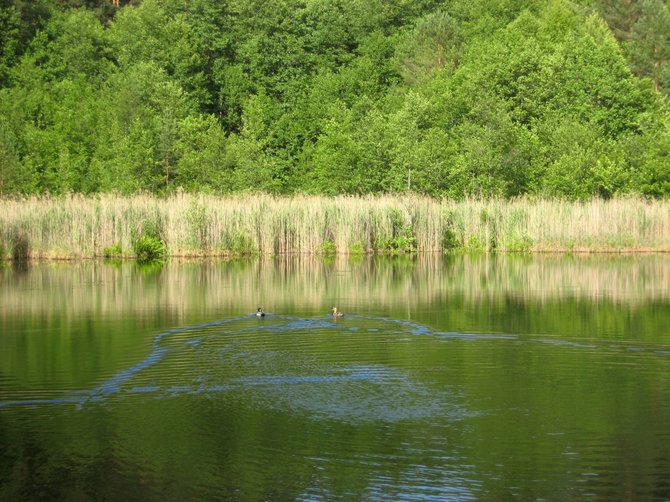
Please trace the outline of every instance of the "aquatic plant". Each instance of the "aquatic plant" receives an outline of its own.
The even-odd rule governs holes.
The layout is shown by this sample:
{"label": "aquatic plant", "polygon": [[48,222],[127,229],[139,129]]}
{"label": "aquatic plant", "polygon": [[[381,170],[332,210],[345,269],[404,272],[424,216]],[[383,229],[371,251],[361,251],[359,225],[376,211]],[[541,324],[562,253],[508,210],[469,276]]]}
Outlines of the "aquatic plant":
{"label": "aquatic plant", "polygon": [[150,235],[144,235],[137,239],[134,244],[134,251],[138,260],[143,262],[161,260],[167,253],[165,245],[158,237]]}
{"label": "aquatic plant", "polygon": [[326,255],[331,255],[336,254],[337,249],[333,241],[329,240],[328,240],[323,243],[322,248],[322,253]]}
{"label": "aquatic plant", "polygon": [[104,258],[120,258],[123,254],[123,250],[120,243],[117,243],[113,245],[104,248],[103,253]]}
{"label": "aquatic plant", "polygon": [[[224,196],[178,193],[167,198],[140,195],[125,197],[111,195],[0,199],[0,229],[9,255],[56,258],[119,255],[121,250],[137,252],[137,244],[174,256],[206,256],[260,254],[406,254],[460,250],[475,250],[489,252],[519,252],[670,251],[670,201],[651,201],[633,198],[572,202],[561,200],[529,199],[503,200],[440,200],[412,195],[364,197],[329,197],[313,196],[275,197],[267,195]],[[19,229],[23,241],[14,240]],[[141,240],[143,236],[152,237],[152,243]]]}
{"label": "aquatic plant", "polygon": [[30,250],[30,246],[29,241],[25,233],[19,231],[15,231],[11,238],[11,251],[12,259],[16,262],[21,261],[25,261],[29,258]]}

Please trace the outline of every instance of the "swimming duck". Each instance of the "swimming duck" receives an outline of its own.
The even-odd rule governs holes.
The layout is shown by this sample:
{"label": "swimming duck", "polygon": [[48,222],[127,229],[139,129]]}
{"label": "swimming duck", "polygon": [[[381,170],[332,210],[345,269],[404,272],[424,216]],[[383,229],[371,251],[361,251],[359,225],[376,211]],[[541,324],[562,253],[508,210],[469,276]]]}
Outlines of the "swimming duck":
{"label": "swimming duck", "polygon": [[343,313],[337,310],[337,307],[334,307],[331,309],[331,313],[333,317],[337,318],[339,317],[343,317],[344,315]]}
{"label": "swimming duck", "polygon": [[258,317],[265,317],[265,313],[262,308],[263,307],[259,307],[257,310],[256,315]]}

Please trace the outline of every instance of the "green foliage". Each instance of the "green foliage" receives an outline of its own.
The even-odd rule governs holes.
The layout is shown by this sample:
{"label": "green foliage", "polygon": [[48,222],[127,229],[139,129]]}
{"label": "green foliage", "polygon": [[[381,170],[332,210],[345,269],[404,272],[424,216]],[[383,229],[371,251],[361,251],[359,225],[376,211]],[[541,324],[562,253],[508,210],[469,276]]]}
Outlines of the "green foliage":
{"label": "green foliage", "polygon": [[633,26],[639,18],[640,12],[640,2],[632,0],[631,1],[611,0],[595,0],[595,5],[598,11],[611,29],[617,40],[625,42],[630,38],[631,32]]}
{"label": "green foliage", "polygon": [[406,81],[412,85],[430,77],[432,73],[443,69],[452,70],[457,67],[460,61],[463,41],[459,24],[449,13],[442,11],[436,11],[420,19],[413,30],[406,35],[404,40],[399,44],[396,53],[400,72]]}
{"label": "green foliage", "polygon": [[110,29],[110,44],[118,61],[121,70],[139,63],[153,63],[170,75],[173,82],[193,99],[200,103],[205,103],[209,98],[205,82],[203,52],[196,44],[198,40],[193,34],[193,28],[189,23],[186,13],[180,12],[179,5],[183,2],[177,2],[174,9],[170,9],[172,2],[156,0],[143,0],[139,7],[122,9],[117,15]]}
{"label": "green foliage", "polygon": [[466,249],[472,251],[481,251],[485,250],[485,244],[478,235],[471,235],[468,239]]}
{"label": "green foliage", "polygon": [[640,17],[632,27],[629,43],[627,49],[633,67],[639,75],[648,76],[653,80],[655,88],[658,92],[662,88],[667,90],[670,83],[670,10],[665,2],[661,0],[643,0],[639,3],[640,11]]}
{"label": "green foliage", "polygon": [[366,251],[363,245],[359,242],[355,242],[350,245],[349,250],[349,254],[354,255],[362,255],[366,253]]}
{"label": "green foliage", "polygon": [[123,256],[123,251],[122,247],[120,243],[115,244],[104,248],[103,253],[104,257],[109,259],[114,258],[118,258]]}
{"label": "green foliage", "polygon": [[241,231],[234,231],[223,236],[221,249],[222,253],[226,254],[247,255],[257,253],[257,247],[254,243],[253,239],[246,233]]}
{"label": "green foliage", "polygon": [[443,250],[446,251],[458,249],[464,246],[463,238],[464,232],[462,215],[453,210],[447,210],[443,217],[443,223],[442,240],[441,245]]}
{"label": "green foliage", "polygon": [[375,249],[380,253],[399,254],[410,254],[416,252],[416,238],[413,232],[412,225],[398,209],[393,208],[389,210],[387,215],[390,225],[390,235],[379,235],[374,244]]}
{"label": "green foliage", "polygon": [[323,243],[321,250],[322,254],[328,255],[332,255],[336,254],[336,246],[334,242],[330,240],[328,240]]}
{"label": "green foliage", "polygon": [[382,246],[382,251],[387,251],[392,254],[403,254],[416,252],[416,238],[410,234],[404,234],[402,235],[398,235],[385,242]]}
{"label": "green foliage", "polygon": [[30,243],[26,234],[19,230],[14,229],[12,232],[10,237],[11,253],[12,260],[15,262],[24,262],[30,257]]}
{"label": "green foliage", "polygon": [[143,262],[158,261],[163,259],[166,255],[167,251],[165,245],[159,237],[150,235],[142,235],[133,242],[133,248],[138,261]]}
{"label": "green foliage", "polygon": [[167,248],[163,237],[163,224],[164,218],[159,212],[155,211],[154,214],[142,214],[143,220],[135,223],[132,233],[132,247],[138,261],[143,262],[161,260],[167,256]]}
{"label": "green foliage", "polygon": [[[656,198],[670,195],[667,154],[670,113],[662,97],[670,81],[670,11],[663,0],[547,0],[297,1],[150,0],[123,2],[118,9],[103,0],[1,0],[0,5],[0,194],[102,192],[169,194],[176,191],[354,194],[412,192],[438,197],[510,197],[532,194],[581,199],[639,193]],[[412,249],[411,234],[383,238],[400,240],[388,248]],[[445,236],[445,247],[452,247],[454,237]]]}
{"label": "green foliage", "polygon": [[[34,186],[31,182],[29,173],[22,169],[19,154],[19,148],[18,139],[11,127],[8,120],[0,116],[0,196],[9,193],[32,192]],[[2,91],[0,91],[0,96],[2,95]]]}
{"label": "green foliage", "polygon": [[0,87],[4,87],[7,83],[9,70],[16,62],[20,45],[20,18],[18,13],[14,6],[8,6],[4,2],[0,4]]}
{"label": "green foliage", "polygon": [[512,237],[508,239],[505,245],[505,249],[510,252],[523,253],[529,253],[532,249],[533,241],[530,237],[526,236],[521,236],[517,237]]}

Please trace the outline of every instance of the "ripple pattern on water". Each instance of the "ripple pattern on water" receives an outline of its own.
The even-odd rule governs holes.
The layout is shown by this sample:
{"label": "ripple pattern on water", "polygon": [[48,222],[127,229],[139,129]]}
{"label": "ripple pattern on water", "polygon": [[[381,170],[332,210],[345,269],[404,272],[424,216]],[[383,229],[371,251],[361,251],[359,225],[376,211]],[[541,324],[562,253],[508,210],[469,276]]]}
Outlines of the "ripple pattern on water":
{"label": "ripple pattern on water", "polygon": [[[140,396],[161,399],[185,395],[203,396],[209,398],[222,394],[241,396],[249,406],[266,409],[289,410],[323,418],[351,421],[395,421],[426,418],[439,415],[458,419],[475,416],[480,412],[466,409],[457,390],[446,388],[429,388],[407,372],[382,361],[371,360],[363,351],[361,340],[377,344],[411,343],[415,337],[430,337],[439,341],[492,341],[522,343],[537,343],[564,349],[600,349],[596,344],[544,338],[521,339],[516,335],[435,331],[426,326],[408,320],[359,315],[351,315],[341,319],[326,317],[306,318],[278,315],[270,315],[260,320],[254,316],[242,316],[171,329],[154,335],[150,353],[142,360],[115,374],[92,389],[75,390],[58,396],[33,394],[0,401],[0,407],[74,404],[79,407],[125,397]],[[664,348],[652,347],[648,352],[661,358],[669,353]],[[618,345],[622,352],[637,353],[645,349]],[[357,361],[351,357],[359,352],[361,356]],[[318,348],[328,345],[327,352]]]}
{"label": "ripple pattern on water", "polygon": [[[75,391],[59,396],[44,396],[0,401],[0,407],[55,405],[73,403],[79,407],[134,395],[168,398],[186,394],[213,397],[218,394],[243,394],[249,406],[297,411],[331,419],[356,421],[367,420],[394,421],[427,417],[437,414],[448,415],[455,419],[468,415],[448,389],[437,392],[426,388],[412,379],[410,375],[381,362],[362,360],[356,363],[349,362],[347,355],[356,351],[358,332],[364,329],[368,336],[380,338],[384,332],[383,344],[394,338],[407,342],[407,335],[466,336],[456,334],[434,333],[419,324],[391,319],[360,316],[351,316],[346,320],[334,320],[330,318],[303,318],[275,315],[259,320],[253,316],[244,316],[176,328],[154,335],[151,352],[142,360],[110,377],[94,388]],[[329,359],[324,361],[318,344],[329,344]]]}

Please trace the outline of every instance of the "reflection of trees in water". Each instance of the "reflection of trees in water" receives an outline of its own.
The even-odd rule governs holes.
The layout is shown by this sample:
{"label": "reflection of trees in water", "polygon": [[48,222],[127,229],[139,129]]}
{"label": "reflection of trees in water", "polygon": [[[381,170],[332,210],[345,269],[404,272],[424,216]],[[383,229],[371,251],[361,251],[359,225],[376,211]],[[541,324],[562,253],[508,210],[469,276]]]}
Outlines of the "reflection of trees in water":
{"label": "reflection of trees in water", "polygon": [[507,298],[523,303],[575,300],[635,304],[667,300],[670,296],[670,259],[662,255],[608,256],[570,256],[458,255],[443,257],[435,255],[421,255],[414,258],[349,258],[340,256],[327,260],[316,258],[290,256],[232,261],[178,261],[140,266],[133,262],[112,264],[95,261],[71,264],[41,263],[20,271],[6,268],[0,278],[0,304],[4,305],[8,314],[29,315],[46,312],[78,316],[88,311],[121,313],[146,310],[157,304],[180,311],[220,311],[222,317],[255,311],[259,301],[272,312],[281,313],[285,310],[321,311],[334,301],[349,311],[359,311],[361,307],[390,308],[399,305],[434,305],[457,300],[470,305]]}
{"label": "reflection of trees in water", "polygon": [[[367,314],[414,320],[436,330],[507,333],[540,333],[564,337],[612,336],[664,343],[670,321],[669,297],[670,259],[661,255],[567,257],[563,256],[455,255],[446,257],[422,255],[415,258],[336,258],[331,261],[301,257],[281,257],[232,261],[172,261],[146,269],[133,262],[110,264],[98,261],[74,263],[39,262],[20,274],[8,267],[0,270],[0,329],[4,334],[0,367],[22,374],[21,379],[32,378],[20,361],[25,350],[33,352],[36,383],[57,357],[58,364],[69,364],[70,352],[61,350],[68,345],[100,354],[79,362],[77,378],[85,380],[115,352],[115,361],[138,357],[130,340],[140,332],[148,334],[161,329],[255,313],[261,303],[269,314],[287,314],[307,317],[326,316],[333,304],[349,314]],[[45,329],[60,334],[52,337],[24,336],[25,331],[42,333]]]}
{"label": "reflection of trees in water", "polygon": [[[211,326],[212,338],[186,332],[165,338],[166,366],[153,365],[125,382],[128,386],[188,384],[195,389],[203,374],[238,391],[238,398],[206,399],[199,407],[187,391],[177,399],[144,399],[131,393],[77,410],[71,405],[48,417],[43,436],[38,421],[42,415],[27,407],[30,419],[0,422],[4,470],[19,469],[4,493],[18,499],[77,497],[73,484],[89,498],[113,498],[123,492],[165,496],[189,499],[189,487],[213,484],[232,499],[241,485],[251,500],[299,498],[317,466],[329,475],[317,477],[326,495],[364,493],[391,472],[397,484],[445,482],[444,472],[465,476],[464,464],[486,474],[481,493],[505,493],[511,482],[539,472],[557,473],[553,494],[564,488],[566,476],[604,465],[586,489],[569,479],[570,494],[601,493],[624,480],[634,493],[667,494],[665,444],[667,417],[665,374],[668,356],[654,354],[657,347],[668,344],[670,259],[662,256],[602,257],[453,255],[448,257],[334,259],[330,261],[289,257],[219,262],[169,262],[153,272],[131,263],[36,264],[20,275],[7,266],[0,271],[0,332],[4,333],[0,367],[22,389],[42,390],[66,369],[73,380],[62,388],[94,388],[102,379],[125,373],[152,350],[138,340],[153,340],[161,331],[188,324],[193,316],[223,323],[240,314],[239,339],[256,348],[256,359],[245,344],[228,348],[231,327]],[[284,324],[272,333],[273,315],[261,321],[252,316],[260,300],[271,314],[293,311],[297,320],[325,321],[333,300],[350,314],[375,314],[405,320],[409,304],[413,320],[434,331],[455,330],[518,334],[515,339],[498,342],[437,343],[437,336],[408,336],[409,343],[379,343],[385,322],[348,316],[333,329],[362,328],[352,334],[294,336],[294,351],[287,351],[291,333]],[[352,427],[353,402],[344,400],[350,421],[335,416],[330,407],[342,403],[313,384],[327,354],[349,354],[349,372],[326,373],[326,384],[349,391],[358,404],[371,388],[376,411],[405,406],[419,389],[414,410],[430,409],[436,390],[457,389],[456,405],[487,412],[470,422],[432,417]],[[299,365],[305,380],[269,388],[258,376],[293,377]],[[359,368],[370,369],[369,361],[381,361],[378,381],[359,380]],[[87,451],[75,465],[67,453],[79,447]],[[250,450],[270,454],[268,463],[249,456]],[[576,344],[589,336],[598,337],[593,348]],[[607,333],[632,336],[610,344]],[[449,456],[426,455],[438,444]],[[639,347],[645,352],[627,352],[631,339]],[[264,327],[248,337],[245,325]],[[182,365],[182,355],[198,364]],[[159,372],[175,381],[161,382]],[[246,373],[257,380],[239,380]],[[659,475],[634,475],[642,470]],[[317,412],[330,418],[312,419]]]}

